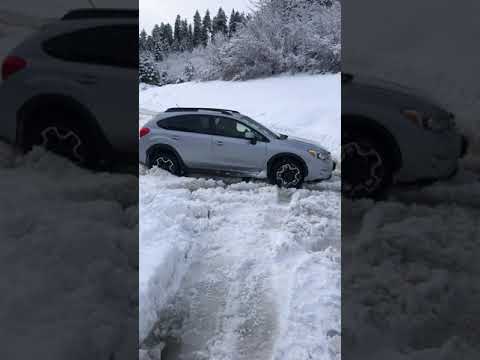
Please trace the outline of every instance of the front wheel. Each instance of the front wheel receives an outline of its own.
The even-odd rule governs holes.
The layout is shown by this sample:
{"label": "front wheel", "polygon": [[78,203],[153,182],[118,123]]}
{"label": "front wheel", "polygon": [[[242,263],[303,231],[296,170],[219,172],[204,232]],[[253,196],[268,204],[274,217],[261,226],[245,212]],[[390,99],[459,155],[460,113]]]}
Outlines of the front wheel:
{"label": "front wheel", "polygon": [[282,188],[300,188],[304,181],[305,176],[301,165],[297,161],[289,159],[284,159],[276,162],[273,166],[271,170],[270,178],[270,182]]}
{"label": "front wheel", "polygon": [[346,131],[342,143],[342,194],[350,198],[360,198],[365,197],[376,198],[384,194],[392,182],[393,175],[391,162],[384,147],[366,136],[356,136]]}

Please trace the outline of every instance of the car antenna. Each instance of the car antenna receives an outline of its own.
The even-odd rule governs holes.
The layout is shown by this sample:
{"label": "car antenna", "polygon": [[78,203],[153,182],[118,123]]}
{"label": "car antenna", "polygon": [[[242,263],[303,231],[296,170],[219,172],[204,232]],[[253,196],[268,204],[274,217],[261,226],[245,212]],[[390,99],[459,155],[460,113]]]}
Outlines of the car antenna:
{"label": "car antenna", "polygon": [[88,0],[88,1],[92,8],[96,8],[95,4],[94,4],[93,0]]}

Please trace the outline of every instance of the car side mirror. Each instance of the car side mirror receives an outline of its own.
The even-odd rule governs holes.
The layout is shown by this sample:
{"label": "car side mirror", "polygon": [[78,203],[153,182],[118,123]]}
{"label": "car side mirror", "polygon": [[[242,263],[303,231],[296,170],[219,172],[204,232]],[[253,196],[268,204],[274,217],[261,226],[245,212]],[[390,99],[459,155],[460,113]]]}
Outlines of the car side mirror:
{"label": "car side mirror", "polygon": [[250,132],[246,132],[245,134],[245,138],[249,140],[252,145],[255,145],[257,142],[257,138],[255,134],[256,133]]}

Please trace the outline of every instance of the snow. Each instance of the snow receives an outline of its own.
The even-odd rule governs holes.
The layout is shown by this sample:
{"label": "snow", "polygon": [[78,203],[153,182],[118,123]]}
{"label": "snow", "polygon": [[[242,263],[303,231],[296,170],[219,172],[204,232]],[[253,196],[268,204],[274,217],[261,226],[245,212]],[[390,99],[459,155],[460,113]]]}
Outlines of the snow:
{"label": "snow", "polygon": [[342,294],[343,306],[351,312],[343,315],[349,319],[344,325],[343,341],[358,356],[373,359],[458,359],[478,359],[478,330],[473,330],[480,311],[477,258],[480,252],[479,240],[480,218],[478,209],[480,204],[478,180],[465,183],[457,179],[452,182],[439,184],[419,190],[397,191],[390,201],[375,203],[367,201],[348,202],[342,199],[343,217],[343,227],[353,229],[357,223],[358,229],[351,234],[343,233],[342,260],[345,267],[342,272],[346,285]]}
{"label": "snow", "polygon": [[[150,343],[140,353],[146,358],[159,358],[154,355],[145,355],[149,347],[162,342],[166,343],[166,351],[161,355],[167,359],[274,359],[283,360],[340,358],[340,179],[337,173],[330,181],[298,190],[282,190],[261,181],[245,182],[238,179],[217,178],[175,177],[157,168],[150,170],[140,167],[140,340]],[[245,113],[278,130],[321,141],[338,157],[340,138],[340,77],[336,75],[320,76],[287,76],[243,82],[228,82],[188,83],[157,88],[142,85],[140,90],[141,125],[150,118],[152,113],[173,106],[201,106],[233,108]]]}
{"label": "snow", "polygon": [[0,314],[2,346],[2,357],[12,359],[44,358],[53,359],[65,359],[108,358],[114,354],[116,359],[134,358],[137,345],[137,333],[131,324],[137,322],[137,288],[138,244],[135,240],[138,232],[137,177],[127,175],[95,174],[79,168],[65,160],[37,149],[25,156],[16,155],[9,145],[0,142],[0,186],[2,190],[0,205],[0,231],[2,238],[0,245],[0,260],[2,267],[0,286],[2,293],[0,304],[4,310]]}

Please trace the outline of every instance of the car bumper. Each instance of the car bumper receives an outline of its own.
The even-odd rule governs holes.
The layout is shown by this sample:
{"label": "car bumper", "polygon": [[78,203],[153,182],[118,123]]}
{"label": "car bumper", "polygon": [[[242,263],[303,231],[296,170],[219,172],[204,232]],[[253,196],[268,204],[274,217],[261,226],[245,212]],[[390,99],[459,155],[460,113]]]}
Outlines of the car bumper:
{"label": "car bumper", "polygon": [[337,165],[335,161],[332,160],[320,166],[318,164],[314,164],[317,166],[314,166],[310,167],[310,170],[308,175],[305,179],[305,181],[310,183],[315,182],[319,182],[330,179],[332,176],[334,170],[336,169]]}
{"label": "car bumper", "polygon": [[468,149],[468,144],[467,139],[456,131],[449,131],[451,132],[439,133],[426,132],[419,134],[422,136],[411,136],[410,140],[400,144],[400,148],[402,151],[402,165],[394,177],[394,183],[412,183],[426,179],[441,179],[449,176],[457,169],[459,159],[467,153]]}

